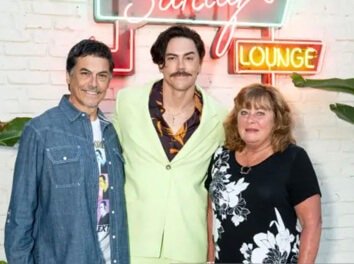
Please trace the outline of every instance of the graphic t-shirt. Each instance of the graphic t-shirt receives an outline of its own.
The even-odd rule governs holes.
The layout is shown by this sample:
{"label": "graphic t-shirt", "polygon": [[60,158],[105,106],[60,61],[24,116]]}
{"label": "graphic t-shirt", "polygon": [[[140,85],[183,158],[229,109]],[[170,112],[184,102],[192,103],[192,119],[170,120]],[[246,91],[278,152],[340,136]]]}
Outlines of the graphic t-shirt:
{"label": "graphic t-shirt", "polygon": [[106,155],[104,147],[102,140],[102,135],[99,118],[98,117],[95,121],[91,122],[93,131],[94,145],[98,166],[99,176],[98,174],[99,188],[98,196],[97,215],[97,227],[98,237],[101,249],[103,253],[106,263],[110,263],[110,246],[109,227],[110,229],[109,220],[109,214],[110,210],[109,203],[109,181],[106,160]]}

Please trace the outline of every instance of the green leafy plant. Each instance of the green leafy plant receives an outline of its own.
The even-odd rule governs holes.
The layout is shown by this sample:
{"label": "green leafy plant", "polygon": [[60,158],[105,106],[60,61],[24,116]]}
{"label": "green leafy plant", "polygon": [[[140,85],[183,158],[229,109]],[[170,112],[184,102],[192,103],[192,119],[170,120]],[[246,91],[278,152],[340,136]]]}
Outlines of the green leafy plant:
{"label": "green leafy plant", "polygon": [[5,261],[0,261],[0,264],[7,264],[7,262]]}
{"label": "green leafy plant", "polygon": [[[24,126],[31,118],[25,117],[18,117],[8,122],[1,122],[0,120],[0,146],[14,146],[18,141],[19,140],[23,130]],[[1,261],[0,264],[2,264]]]}
{"label": "green leafy plant", "polygon": [[[293,82],[296,87],[310,87],[330,91],[341,92],[348,93],[354,95],[354,78],[350,79],[330,78],[332,79],[306,79],[299,74],[293,73],[291,76]],[[337,116],[337,117],[354,125],[354,107],[346,104],[335,103],[330,105],[330,110],[334,112]]]}

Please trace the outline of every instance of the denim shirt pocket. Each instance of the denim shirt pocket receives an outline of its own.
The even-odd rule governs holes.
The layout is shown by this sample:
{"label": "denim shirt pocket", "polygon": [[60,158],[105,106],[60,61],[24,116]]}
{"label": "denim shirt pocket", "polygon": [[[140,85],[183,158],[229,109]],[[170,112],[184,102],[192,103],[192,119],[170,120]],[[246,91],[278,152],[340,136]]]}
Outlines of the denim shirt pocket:
{"label": "denim shirt pocket", "polygon": [[71,187],[80,186],[83,179],[83,162],[82,158],[80,159],[82,152],[80,146],[73,146],[59,146],[48,148],[46,149],[46,153],[49,160],[49,171],[52,181],[56,188],[64,188]]}

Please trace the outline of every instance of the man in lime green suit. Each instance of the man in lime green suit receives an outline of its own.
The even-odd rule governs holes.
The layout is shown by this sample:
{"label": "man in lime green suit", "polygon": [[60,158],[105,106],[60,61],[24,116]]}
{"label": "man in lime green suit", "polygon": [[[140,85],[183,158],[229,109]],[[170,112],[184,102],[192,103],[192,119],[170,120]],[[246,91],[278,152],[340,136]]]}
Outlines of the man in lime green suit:
{"label": "man in lime green suit", "polygon": [[227,111],[195,84],[197,77],[201,70],[203,58],[205,54],[204,44],[198,33],[186,27],[180,26],[173,26],[160,34],[151,49],[152,58],[163,75],[163,79],[139,88],[126,88],[117,94],[116,109],[113,121],[122,145],[125,162],[126,181],[125,188],[128,216],[128,225],[130,244],[131,264],[201,263],[206,261],[207,255],[207,191],[204,186],[207,169],[213,152],[224,141],[223,123]]}

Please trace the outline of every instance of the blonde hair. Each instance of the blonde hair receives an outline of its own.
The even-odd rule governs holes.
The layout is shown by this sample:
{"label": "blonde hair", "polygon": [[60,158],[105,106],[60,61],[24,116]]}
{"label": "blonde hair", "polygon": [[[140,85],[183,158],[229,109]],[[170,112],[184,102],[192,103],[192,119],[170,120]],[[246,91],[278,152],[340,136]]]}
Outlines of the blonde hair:
{"label": "blonde hair", "polygon": [[271,137],[271,143],[274,152],[283,152],[290,143],[295,143],[295,140],[292,134],[293,122],[289,106],[278,89],[270,85],[261,84],[255,83],[257,84],[252,84],[241,89],[241,90],[234,99],[234,107],[224,122],[225,138],[225,145],[229,150],[242,151],[245,146],[245,142],[242,140],[238,131],[237,116],[239,112],[242,108],[251,109],[252,107],[259,108],[265,108],[273,111],[274,115],[274,125]]}

